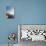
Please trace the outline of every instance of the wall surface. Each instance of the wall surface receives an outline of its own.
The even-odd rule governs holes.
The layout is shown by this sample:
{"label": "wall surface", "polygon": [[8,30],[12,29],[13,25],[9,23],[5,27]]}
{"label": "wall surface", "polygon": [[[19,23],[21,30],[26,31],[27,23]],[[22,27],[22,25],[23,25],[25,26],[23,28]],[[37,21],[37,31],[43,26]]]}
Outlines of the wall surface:
{"label": "wall surface", "polygon": [[[18,31],[17,28],[17,24],[46,24],[46,0],[0,0],[0,44],[4,44],[8,43],[8,39],[7,39],[9,32],[16,32],[16,35]],[[11,4],[9,5],[14,6],[16,7],[15,18],[16,19],[7,19],[5,16],[5,8],[7,4]],[[17,40],[16,41],[17,43]]]}

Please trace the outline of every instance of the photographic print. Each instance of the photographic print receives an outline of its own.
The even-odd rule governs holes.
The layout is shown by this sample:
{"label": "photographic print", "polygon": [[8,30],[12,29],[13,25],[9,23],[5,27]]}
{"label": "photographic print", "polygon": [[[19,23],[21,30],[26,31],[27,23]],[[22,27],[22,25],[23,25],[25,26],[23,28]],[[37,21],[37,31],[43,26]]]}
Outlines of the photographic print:
{"label": "photographic print", "polygon": [[6,6],[6,15],[8,19],[10,19],[14,18],[15,13],[14,15],[14,9],[15,11],[14,7],[8,6]]}

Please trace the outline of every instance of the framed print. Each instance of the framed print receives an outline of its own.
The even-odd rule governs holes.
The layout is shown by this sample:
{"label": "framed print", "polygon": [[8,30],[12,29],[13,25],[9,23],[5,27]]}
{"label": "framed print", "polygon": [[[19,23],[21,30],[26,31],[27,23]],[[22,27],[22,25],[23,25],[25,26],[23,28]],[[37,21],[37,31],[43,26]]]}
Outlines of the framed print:
{"label": "framed print", "polygon": [[46,25],[37,25],[25,24],[22,24],[18,25],[18,34],[21,34],[19,35],[18,36],[20,40],[19,41],[23,40],[27,40],[36,41],[46,41]]}

